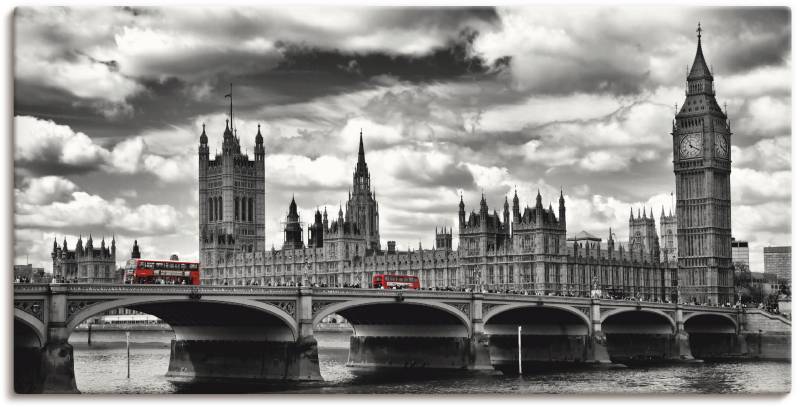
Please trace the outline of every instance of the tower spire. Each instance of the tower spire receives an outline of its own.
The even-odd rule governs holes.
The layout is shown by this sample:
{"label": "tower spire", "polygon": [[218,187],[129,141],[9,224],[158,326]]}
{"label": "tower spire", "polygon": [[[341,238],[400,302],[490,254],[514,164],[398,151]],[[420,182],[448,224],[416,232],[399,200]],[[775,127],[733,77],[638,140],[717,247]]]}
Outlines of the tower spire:
{"label": "tower spire", "polygon": [[702,29],[698,21],[697,34],[697,46],[696,55],[694,61],[690,70],[689,69],[688,78],[691,79],[709,78],[713,76],[705,60],[702,49],[701,39],[701,35]]}
{"label": "tower spire", "polygon": [[225,95],[225,97],[230,99],[230,121],[231,129],[235,128],[234,127],[233,105],[233,98],[232,83],[229,84],[230,88],[230,93]]}

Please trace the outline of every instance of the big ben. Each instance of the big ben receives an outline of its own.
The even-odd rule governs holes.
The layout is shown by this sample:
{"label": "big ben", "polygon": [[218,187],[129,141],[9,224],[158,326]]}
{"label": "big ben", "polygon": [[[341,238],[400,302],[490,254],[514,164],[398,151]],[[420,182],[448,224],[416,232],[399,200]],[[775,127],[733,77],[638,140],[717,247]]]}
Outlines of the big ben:
{"label": "big ben", "polygon": [[702,51],[701,40],[702,29],[698,23],[696,56],[686,79],[686,98],[673,123],[673,164],[676,183],[677,203],[678,273],[678,289],[681,301],[714,304],[723,304],[734,301],[733,269],[731,256],[730,143],[731,135],[729,118],[716,102],[713,76],[707,65]]}

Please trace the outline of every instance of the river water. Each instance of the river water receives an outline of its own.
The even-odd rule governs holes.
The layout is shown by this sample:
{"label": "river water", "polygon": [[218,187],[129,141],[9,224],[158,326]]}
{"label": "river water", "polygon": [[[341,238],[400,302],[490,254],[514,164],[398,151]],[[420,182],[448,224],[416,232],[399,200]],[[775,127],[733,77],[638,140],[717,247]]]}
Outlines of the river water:
{"label": "river water", "polygon": [[725,362],[668,365],[601,370],[587,368],[513,376],[470,374],[451,376],[400,378],[395,377],[354,375],[345,365],[348,355],[348,336],[340,333],[318,333],[320,368],[325,383],[278,385],[267,388],[212,388],[205,385],[201,388],[179,387],[167,380],[165,376],[169,362],[171,332],[155,332],[137,331],[131,333],[130,379],[126,378],[126,353],[124,332],[93,332],[91,347],[86,344],[86,332],[75,332],[70,339],[74,347],[76,383],[82,393],[135,393],[234,392],[327,393],[367,394],[372,393],[436,393],[440,394],[487,393],[520,394],[553,393],[589,394],[608,393],[778,393],[791,391],[791,364],[784,362],[760,361]]}

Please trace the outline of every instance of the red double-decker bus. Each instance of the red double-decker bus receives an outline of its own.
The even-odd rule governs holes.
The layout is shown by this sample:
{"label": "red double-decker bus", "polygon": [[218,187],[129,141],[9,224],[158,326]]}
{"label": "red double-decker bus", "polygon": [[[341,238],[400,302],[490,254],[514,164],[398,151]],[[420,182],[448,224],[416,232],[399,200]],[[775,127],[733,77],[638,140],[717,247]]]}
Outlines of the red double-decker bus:
{"label": "red double-decker bus", "polygon": [[126,264],[124,280],[124,284],[161,284],[184,285],[200,285],[200,276],[199,263],[195,262],[186,262],[166,260],[156,260],[130,259]]}
{"label": "red double-decker bus", "polygon": [[372,277],[372,288],[395,289],[419,289],[420,285],[419,278],[415,276],[386,274],[377,274]]}

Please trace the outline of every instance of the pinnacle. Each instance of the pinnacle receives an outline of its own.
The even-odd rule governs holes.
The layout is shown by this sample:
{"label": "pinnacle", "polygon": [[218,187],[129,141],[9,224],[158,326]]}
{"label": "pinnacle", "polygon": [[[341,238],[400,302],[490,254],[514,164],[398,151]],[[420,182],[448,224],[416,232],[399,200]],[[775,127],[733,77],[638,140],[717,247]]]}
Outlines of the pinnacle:
{"label": "pinnacle", "polygon": [[712,75],[710,70],[705,60],[702,49],[701,40],[701,34],[702,30],[700,27],[700,23],[698,23],[698,38],[696,54],[694,61],[688,75],[688,79],[697,79],[705,77],[711,77]]}

